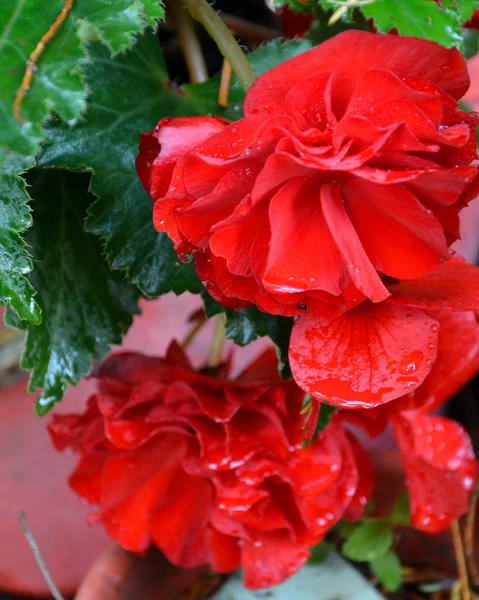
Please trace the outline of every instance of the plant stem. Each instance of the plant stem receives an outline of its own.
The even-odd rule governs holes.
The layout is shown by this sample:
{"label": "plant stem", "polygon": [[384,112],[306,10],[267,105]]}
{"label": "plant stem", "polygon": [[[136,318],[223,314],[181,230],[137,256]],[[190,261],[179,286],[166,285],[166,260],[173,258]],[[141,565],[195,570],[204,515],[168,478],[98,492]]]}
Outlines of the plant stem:
{"label": "plant stem", "polygon": [[54,600],[64,600],[63,597],[57,588],[46,566],[35,539],[31,532],[25,515],[23,511],[17,511],[17,517],[27,542],[33,554],[35,560],[40,570],[46,584]]}
{"label": "plant stem", "polygon": [[247,91],[255,80],[256,76],[254,71],[240,47],[224,22],[206,0],[178,0],[184,3],[192,17],[201,23],[215,41],[222,55],[227,59],[236,75],[243,88]]}
{"label": "plant stem", "polygon": [[231,74],[232,72],[230,63],[224,58],[222,71],[219,91],[218,98],[218,103],[221,107],[226,108],[228,107],[228,101],[229,91],[231,80]]}
{"label": "plant stem", "polygon": [[479,572],[476,565],[474,551],[475,527],[475,519],[477,510],[477,506],[479,498],[479,478],[476,482],[470,497],[469,510],[466,516],[466,520],[464,530],[464,550],[469,577],[471,580],[473,586],[479,586]]}
{"label": "plant stem", "polygon": [[186,335],[181,343],[182,348],[187,349],[192,342],[196,336],[206,323],[207,321],[206,316],[205,318],[197,321]]}
{"label": "plant stem", "polygon": [[180,46],[184,56],[190,80],[193,83],[202,83],[208,79],[208,72],[200,44],[195,31],[195,25],[187,9],[180,3],[176,0],[171,3],[171,8],[173,13],[177,33]]}
{"label": "plant stem", "polygon": [[210,368],[217,368],[221,364],[222,360],[222,356],[225,339],[225,328],[226,318],[224,314],[217,315],[217,318],[213,338],[212,345],[209,356],[208,365],[209,363]]}
{"label": "plant stem", "polygon": [[459,580],[461,584],[461,594],[462,600],[471,600],[471,594],[469,586],[467,567],[466,562],[459,523],[457,519],[456,519],[451,522],[451,531],[453,543],[456,562],[458,570]]}

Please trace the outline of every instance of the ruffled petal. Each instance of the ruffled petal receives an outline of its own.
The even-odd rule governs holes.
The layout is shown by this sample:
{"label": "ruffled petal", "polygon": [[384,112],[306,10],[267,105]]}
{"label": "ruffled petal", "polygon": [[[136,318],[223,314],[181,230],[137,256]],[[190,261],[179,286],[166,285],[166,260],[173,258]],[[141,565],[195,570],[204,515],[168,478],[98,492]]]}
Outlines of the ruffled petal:
{"label": "ruffled petal", "polygon": [[378,35],[353,30],[349,30],[329,39],[318,46],[291,59],[266,72],[257,79],[247,94],[244,105],[245,115],[260,115],[267,118],[285,111],[285,99],[292,86],[312,73],[320,73],[325,70],[334,72],[333,97],[333,110],[339,118],[346,108],[348,100],[359,77],[364,73],[372,69],[381,69],[390,71],[402,79],[408,77],[421,77],[431,81],[456,99],[461,98],[469,87],[469,80],[465,60],[457,50],[444,48],[436,43],[416,38],[387,35]]}
{"label": "ruffled petal", "polygon": [[249,589],[258,589],[278,585],[290,577],[300,569],[309,557],[309,553],[307,549],[291,540],[287,532],[278,531],[264,534],[254,543],[244,543],[242,550],[242,567],[244,571],[244,586]]}
{"label": "ruffled petal", "polygon": [[[269,213],[271,228],[271,238],[267,264],[262,283],[270,292],[298,292],[317,288],[338,296],[348,284],[350,278],[341,255],[333,237],[329,231],[321,205],[318,186],[300,178],[295,178],[288,183],[271,199]],[[321,244],[318,248],[318,238]]]}
{"label": "ruffled petal", "polygon": [[423,207],[414,196],[401,185],[389,185],[386,191],[382,186],[363,180],[355,180],[342,183],[342,194],[348,214],[370,259],[378,270],[393,277],[404,279],[417,277],[437,267],[448,252],[446,240],[441,226],[434,216]]}
{"label": "ruffled petal", "polygon": [[389,293],[383,284],[367,255],[351,222],[345,209],[338,185],[324,184],[321,189],[321,201],[324,215],[332,237],[336,243],[343,258],[344,264],[354,284],[369,298],[374,302],[379,302],[388,297]]}
{"label": "ruffled petal", "polygon": [[479,371],[479,325],[475,312],[433,312],[432,314],[440,323],[439,341],[437,358],[429,374],[423,383],[415,392],[414,401],[416,406],[428,411],[433,410],[450,398]]}
{"label": "ruffled petal", "polygon": [[138,156],[136,160],[136,166],[139,178],[152,199],[156,200],[165,196],[170,184],[175,165],[179,158],[193,147],[219,132],[226,127],[227,122],[219,118],[206,116],[193,116],[191,117],[169,117],[162,119],[152,131],[142,134]]}
{"label": "ruffled petal", "polygon": [[370,408],[397,398],[417,388],[429,372],[437,355],[438,321],[418,309],[395,306],[383,303],[376,305],[366,302],[329,323],[319,319],[298,318],[293,327],[289,350],[289,359],[294,379],[302,389],[320,400],[346,408]]}
{"label": "ruffled petal", "polygon": [[469,438],[460,425],[453,421],[442,417],[419,414],[415,411],[405,411],[391,418],[405,469],[411,507],[412,523],[415,527],[430,533],[435,533],[449,528],[452,520],[467,512],[469,495],[477,474],[477,465]]}
{"label": "ruffled petal", "polygon": [[479,308],[479,268],[469,263],[460,256],[456,255],[446,261],[439,267],[427,274],[410,281],[401,281],[388,286],[391,294],[387,301],[395,304],[399,304],[434,310],[467,311],[472,310],[476,312]]}

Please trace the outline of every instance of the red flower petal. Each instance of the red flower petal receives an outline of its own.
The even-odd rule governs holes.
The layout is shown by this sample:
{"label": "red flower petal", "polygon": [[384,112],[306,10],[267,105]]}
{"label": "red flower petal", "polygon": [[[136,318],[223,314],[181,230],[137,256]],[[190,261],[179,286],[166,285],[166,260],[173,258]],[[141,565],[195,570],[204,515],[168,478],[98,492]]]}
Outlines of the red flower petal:
{"label": "red flower petal", "polygon": [[254,543],[244,543],[242,551],[242,566],[244,570],[244,586],[250,589],[258,589],[278,585],[290,577],[300,569],[309,557],[309,552],[301,545],[294,542],[287,532],[278,531],[264,534]]}
{"label": "red flower petal", "polygon": [[342,255],[347,270],[355,286],[374,302],[379,302],[388,297],[389,293],[381,281],[375,269],[371,263],[349,218],[344,206],[339,187],[338,185],[324,184],[321,189],[321,200],[325,218],[332,235]]}
{"label": "red flower petal", "polygon": [[[271,239],[267,265],[263,278],[263,284],[269,291],[284,292],[293,292],[320,289],[338,296],[351,279],[344,265],[342,257],[326,223],[319,196],[319,187],[298,177],[292,180],[280,189],[270,202]],[[320,251],[314,251],[318,238],[322,241]]]}
{"label": "red flower petal", "polygon": [[473,312],[434,312],[433,315],[440,323],[438,354],[430,373],[422,384],[415,392],[414,400],[417,407],[422,407],[423,410],[431,411],[453,396],[459,389],[479,371],[479,326],[476,316]]}
{"label": "red flower petal", "polygon": [[347,408],[362,408],[373,407],[396,398],[417,388],[429,372],[436,357],[438,329],[438,322],[418,309],[394,306],[382,303],[375,305],[365,302],[330,323],[305,317],[298,318],[294,325],[290,341],[289,356],[293,377],[300,387],[318,399]]}
{"label": "red flower petal", "polygon": [[[375,474],[373,466],[366,451],[355,437],[349,432],[346,433],[353,452],[357,469],[359,473],[358,485],[355,493],[344,515],[345,520],[354,521],[358,519],[363,515],[367,503],[371,498],[375,482]],[[376,412],[374,411],[363,411],[366,412]]]}
{"label": "red flower petal", "polygon": [[479,268],[469,263],[461,257],[456,255],[431,272],[427,274],[410,281],[402,281],[388,286],[392,294],[387,301],[392,303],[418,307],[419,308],[458,311],[478,310],[479,304]]}
{"label": "red flower petal", "polygon": [[411,278],[420,276],[439,265],[441,258],[447,256],[447,245],[440,223],[418,201],[414,196],[401,185],[389,185],[386,191],[382,186],[363,180],[351,180],[342,184],[342,194],[348,214],[368,256],[379,271],[396,278]]}
{"label": "red flower petal", "polygon": [[176,162],[188,150],[221,130],[226,126],[226,122],[216,117],[202,116],[192,117],[169,117],[161,120],[153,131],[142,134],[140,145],[139,154],[136,160],[136,167],[140,180],[154,201],[166,195]]}
{"label": "red flower petal", "polygon": [[364,73],[372,69],[382,69],[389,70],[400,78],[413,77],[422,77],[431,81],[456,99],[462,97],[470,84],[465,61],[457,50],[444,48],[435,43],[416,38],[372,34],[359,31],[350,30],[331,38],[320,45],[287,61],[268,71],[258,78],[249,91],[245,99],[244,110],[246,116],[253,114],[269,117],[284,111],[284,104],[287,93],[295,83],[311,74],[327,70],[335,72],[335,101],[334,110],[341,114],[344,109],[358,79]]}
{"label": "red flower petal", "polygon": [[411,507],[412,523],[419,529],[433,533],[449,528],[451,521],[467,512],[469,492],[472,488],[477,472],[477,465],[469,438],[459,424],[443,417],[422,415],[414,411],[406,411],[392,418],[395,433],[405,468]]}

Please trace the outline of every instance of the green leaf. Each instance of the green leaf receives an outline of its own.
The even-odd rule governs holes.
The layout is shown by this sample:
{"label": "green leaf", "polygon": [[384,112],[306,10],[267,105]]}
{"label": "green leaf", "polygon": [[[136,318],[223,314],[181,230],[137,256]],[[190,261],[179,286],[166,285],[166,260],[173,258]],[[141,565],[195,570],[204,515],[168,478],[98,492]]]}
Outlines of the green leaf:
{"label": "green leaf", "polygon": [[310,557],[307,562],[311,565],[321,564],[328,556],[331,551],[334,550],[334,546],[331,542],[323,541],[311,548],[310,553]]}
{"label": "green leaf", "polygon": [[442,5],[449,10],[455,12],[460,23],[463,24],[467,22],[472,16],[475,11],[479,8],[477,0],[442,0]]}
{"label": "green leaf", "polygon": [[64,0],[2,0],[0,7],[0,79],[2,83],[0,102],[1,127],[0,132],[0,201],[3,205],[0,214],[0,304],[10,304],[21,318],[36,322],[40,319],[40,311],[33,298],[34,290],[24,277],[31,269],[31,264],[20,234],[31,222],[26,204],[29,199],[24,182],[17,175],[33,165],[43,134],[43,124],[53,110],[68,123],[73,123],[85,109],[87,90],[80,72],[86,57],[81,37],[88,31],[106,43],[112,52],[123,51],[148,22],[151,26],[164,12],[157,0],[136,1],[126,0],[77,0],[69,14],[39,58],[37,68],[20,108],[23,126],[18,123],[13,112],[14,100],[22,81],[30,54],[60,13]]}
{"label": "green leaf", "polygon": [[384,587],[387,591],[394,592],[400,588],[402,582],[401,565],[398,557],[392,550],[370,562],[370,566],[373,574]]}
{"label": "green leaf", "polygon": [[93,362],[103,359],[112,344],[119,343],[123,334],[131,323],[133,314],[137,313],[138,290],[126,283],[118,273],[111,273],[102,254],[101,242],[95,237],[83,231],[86,208],[93,198],[88,192],[89,175],[36,169],[29,173],[35,218],[34,224],[27,236],[36,265],[30,279],[38,291],[37,300],[43,311],[42,323],[37,326],[25,323],[16,323],[26,330],[26,341],[21,366],[30,370],[29,391],[44,390],[37,404],[38,413],[44,414],[62,397],[68,384],[74,384],[91,371]]}
{"label": "green leaf", "polygon": [[289,340],[293,323],[293,318],[276,316],[261,312],[255,307],[241,309],[237,311],[227,310],[226,336],[240,346],[244,346],[254,341],[259,337],[268,336],[274,342],[277,347],[280,361],[280,369],[284,377],[289,376],[288,355]]}
{"label": "green leaf", "polygon": [[390,513],[388,517],[388,522],[392,525],[400,525],[405,526],[410,525],[411,517],[408,494],[404,490],[399,496]]}
{"label": "green leaf", "polygon": [[158,41],[152,33],[140,39],[131,51],[109,60],[108,50],[99,43],[92,43],[89,48],[90,61],[86,71],[86,81],[91,90],[90,107],[84,120],[71,130],[57,120],[47,130],[47,143],[38,164],[46,166],[60,166],[76,170],[92,170],[93,174],[91,189],[100,199],[89,209],[88,231],[102,236],[106,241],[106,253],[113,269],[126,269],[130,281],[138,284],[144,294],[150,298],[171,291],[179,293],[187,290],[198,293],[202,287],[196,276],[193,265],[180,263],[166,234],[155,232],[152,221],[152,202],[136,175],[135,163],[140,133],[152,129],[161,118],[167,115],[187,115],[219,112],[216,97],[211,94],[204,98],[196,92],[197,86],[186,86],[180,91],[170,85]]}
{"label": "green leaf", "polygon": [[0,177],[0,304],[11,305],[16,312],[20,319],[25,319],[38,324],[41,319],[41,311],[34,299],[35,292],[26,276],[30,272],[32,265],[23,240],[20,234],[31,225],[31,215],[27,204],[29,197],[26,191],[25,181],[19,176],[6,174]]}
{"label": "green leaf", "polygon": [[281,9],[286,6],[290,8],[293,12],[301,12],[309,14],[312,13],[314,6],[316,0],[274,0],[274,4],[277,9]]}
{"label": "green leaf", "polygon": [[462,22],[458,12],[446,6],[438,4],[431,0],[376,0],[371,3],[362,5],[361,9],[365,16],[373,19],[375,25],[379,31],[387,33],[395,27],[401,35],[414,36],[435,41],[447,47],[454,46],[463,49]]}
{"label": "green leaf", "polygon": [[389,526],[383,522],[378,520],[372,520],[363,523],[356,528],[346,540],[342,547],[342,551],[343,555],[352,560],[362,562],[375,560],[379,557],[387,553],[391,547],[393,539],[393,535]]}

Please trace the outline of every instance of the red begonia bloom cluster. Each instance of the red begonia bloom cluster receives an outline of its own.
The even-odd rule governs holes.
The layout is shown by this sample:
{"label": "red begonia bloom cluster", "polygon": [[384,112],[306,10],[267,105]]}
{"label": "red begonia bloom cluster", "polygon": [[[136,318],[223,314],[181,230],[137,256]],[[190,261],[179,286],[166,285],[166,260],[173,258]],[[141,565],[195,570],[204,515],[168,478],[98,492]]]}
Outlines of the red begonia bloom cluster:
{"label": "red begonia bloom cluster", "polygon": [[[164,359],[131,353],[119,354],[108,359],[98,373],[98,392],[89,399],[85,414],[56,415],[49,429],[57,449],[71,447],[80,457],[69,484],[84,500],[99,507],[91,522],[100,522],[111,537],[128,550],[142,553],[152,544],[160,548],[171,562],[186,568],[208,563],[215,571],[228,572],[243,566],[246,587],[257,588],[278,584],[296,572],[308,558],[308,549],[320,540],[339,519],[358,520],[373,489],[374,473],[366,453],[348,429],[350,421],[376,436],[391,419],[405,467],[414,526],[431,533],[448,528],[451,520],[466,512],[468,496],[477,471],[469,439],[459,425],[443,417],[431,416],[428,412],[458,388],[479,366],[479,326],[468,313],[458,317],[445,316],[438,361],[419,392],[373,410],[340,411],[312,444],[303,447],[303,392],[292,382],[278,380],[277,361],[274,351],[265,351],[234,381],[194,371],[179,347],[173,343]],[[449,345],[462,345],[462,361],[445,351]]]}
{"label": "red begonia bloom cluster", "polygon": [[346,408],[375,407],[416,389],[430,372],[437,355],[439,323],[435,311],[475,311],[479,298],[479,270],[451,254],[449,247],[459,236],[459,212],[479,191],[477,168],[471,164],[476,157],[475,117],[457,107],[469,84],[465,61],[458,51],[421,39],[347,31],[300,55],[281,64],[259,77],[246,95],[243,119],[233,123],[214,117],[166,118],[142,137],[137,165],[139,176],[154,201],[154,227],[169,234],[181,258],[193,254],[197,273],[212,296],[225,306],[236,308],[255,305],[264,312],[296,317],[290,344],[290,362],[296,382],[312,396]]}
{"label": "red begonia bloom cluster", "polygon": [[81,415],[57,415],[49,427],[56,448],[72,447],[81,458],[70,480],[71,487],[86,501],[100,506],[95,518],[122,547],[135,552],[145,552],[152,543],[160,548],[170,561],[185,568],[208,564],[216,571],[229,572],[243,566],[246,586],[256,588],[277,584],[296,572],[308,558],[308,548],[316,544],[340,518],[360,516],[372,489],[372,470],[366,454],[338,420],[334,421],[315,443],[303,449],[301,410],[304,394],[294,383],[281,381],[277,373],[277,358],[273,349],[264,353],[235,380],[218,379],[194,371],[179,346],[173,345],[164,359],[129,353],[117,355],[107,360],[98,374],[98,393],[89,398],[87,411]]}

